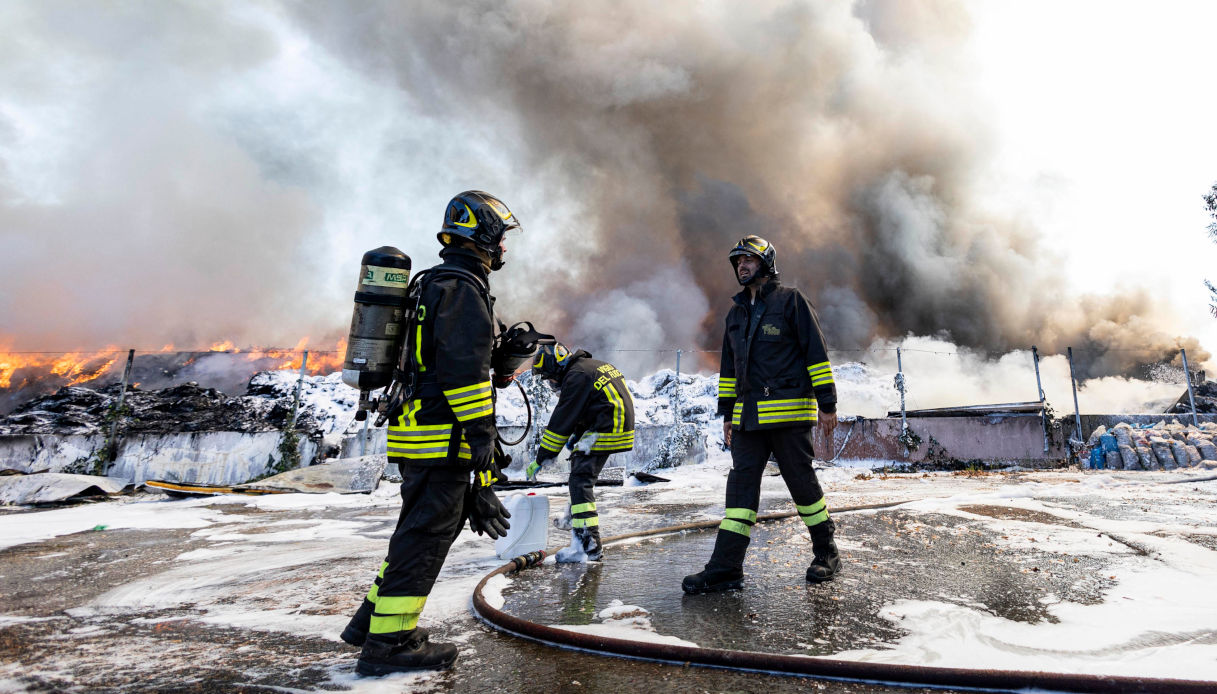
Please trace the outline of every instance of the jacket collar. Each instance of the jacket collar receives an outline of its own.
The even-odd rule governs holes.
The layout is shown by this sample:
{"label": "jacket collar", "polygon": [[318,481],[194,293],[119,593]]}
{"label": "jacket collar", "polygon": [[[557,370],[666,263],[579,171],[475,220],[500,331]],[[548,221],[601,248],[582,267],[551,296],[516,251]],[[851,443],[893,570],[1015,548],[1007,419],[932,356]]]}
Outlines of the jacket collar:
{"label": "jacket collar", "polygon": [[480,278],[488,285],[489,273],[479,254],[475,251],[457,246],[449,246],[441,249],[439,254],[444,263],[470,271]]}
{"label": "jacket collar", "polygon": [[[763,302],[780,284],[779,278],[771,277],[760,289],[758,300]],[[745,307],[751,305],[749,290],[745,287],[733,297],[735,303]]]}

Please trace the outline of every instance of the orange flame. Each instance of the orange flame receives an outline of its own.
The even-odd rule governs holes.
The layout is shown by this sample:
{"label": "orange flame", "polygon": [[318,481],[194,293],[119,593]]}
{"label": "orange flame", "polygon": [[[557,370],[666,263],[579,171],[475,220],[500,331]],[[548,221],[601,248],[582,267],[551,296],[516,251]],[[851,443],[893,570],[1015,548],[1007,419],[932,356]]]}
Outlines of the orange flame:
{"label": "orange flame", "polygon": [[[0,389],[14,388],[14,375],[20,370],[27,369],[39,374],[56,376],[68,385],[76,385],[94,380],[107,373],[127,351],[114,345],[94,352],[78,351],[63,353],[24,353],[11,351],[11,342],[0,339]],[[204,353],[217,353],[240,354],[239,360],[257,364],[256,368],[276,370],[298,370],[301,366],[304,350],[308,349],[309,338],[302,338],[293,348],[278,349],[238,348],[232,340],[216,341]],[[328,374],[340,370],[345,354],[346,338],[340,340],[331,348],[310,349],[306,371],[312,375]],[[174,343],[167,343],[157,353],[174,353]],[[182,365],[190,365],[199,355],[184,352],[183,356],[189,355]],[[30,382],[32,377],[28,376],[15,385],[19,389]]]}

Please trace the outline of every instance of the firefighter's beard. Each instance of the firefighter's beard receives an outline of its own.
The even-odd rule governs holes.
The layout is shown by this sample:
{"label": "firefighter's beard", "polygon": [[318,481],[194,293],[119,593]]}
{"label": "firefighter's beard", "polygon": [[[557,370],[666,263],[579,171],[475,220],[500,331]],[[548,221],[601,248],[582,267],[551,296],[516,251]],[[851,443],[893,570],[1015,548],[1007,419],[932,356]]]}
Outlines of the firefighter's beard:
{"label": "firefighter's beard", "polygon": [[747,267],[740,267],[736,269],[737,280],[741,286],[749,286],[761,275],[755,274]]}

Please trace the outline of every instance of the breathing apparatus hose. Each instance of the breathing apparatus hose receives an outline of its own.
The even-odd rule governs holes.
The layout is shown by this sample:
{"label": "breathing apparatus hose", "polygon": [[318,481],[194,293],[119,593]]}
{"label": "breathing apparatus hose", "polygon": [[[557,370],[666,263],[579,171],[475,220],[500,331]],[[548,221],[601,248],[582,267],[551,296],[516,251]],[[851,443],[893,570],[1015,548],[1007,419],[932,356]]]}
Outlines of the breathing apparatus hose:
{"label": "breathing apparatus hose", "polygon": [[[545,558],[542,554],[539,560],[535,557],[517,557],[484,576],[473,591],[472,602],[475,616],[492,627],[508,634],[554,647],[646,661],[842,681],[943,688],[958,688],[1005,692],[1020,692],[1032,689],[1087,693],[1120,694],[1133,691],[1149,694],[1199,694],[1213,692],[1213,683],[1190,680],[1144,677],[904,665],[887,663],[850,661],[827,658],[683,646],[631,640],[565,630],[533,622],[507,613],[491,605],[482,593],[490,579],[537,565]],[[712,520],[641,531],[605,538],[604,544],[630,539],[693,530],[716,528],[721,521]],[[894,507],[908,502],[894,502],[836,509],[834,514]],[[758,523],[795,517],[796,511],[758,516]]]}
{"label": "breathing apparatus hose", "polygon": [[[505,439],[500,431],[496,428],[496,433],[499,442],[507,446],[513,446],[522,443],[528,435],[531,428],[532,420],[531,406],[526,391],[520,383],[518,379],[514,379],[514,382],[519,389],[524,402],[527,418],[526,424],[520,438],[514,441],[509,441]],[[497,392],[495,396],[497,400]]]}

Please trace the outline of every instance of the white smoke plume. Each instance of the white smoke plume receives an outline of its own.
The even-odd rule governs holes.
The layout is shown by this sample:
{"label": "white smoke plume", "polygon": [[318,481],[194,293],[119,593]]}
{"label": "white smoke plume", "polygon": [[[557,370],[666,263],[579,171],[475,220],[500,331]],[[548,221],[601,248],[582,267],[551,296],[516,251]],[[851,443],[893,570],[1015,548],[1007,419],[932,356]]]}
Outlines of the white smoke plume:
{"label": "white smoke plume", "polygon": [[[547,1],[167,3],[151,1],[118,4],[16,2],[0,6],[8,40],[0,48],[0,335],[11,349],[53,349],[108,344],[197,346],[224,338],[247,344],[291,344],[307,334],[317,343],[343,334],[361,252],[388,243],[408,252],[419,269],[435,262],[435,235],[446,200],[461,189],[482,188],[504,199],[526,227],[494,282],[504,319],[531,321],[588,350],[717,348],[733,282],[725,252],[746,233],[759,233],[777,244],[783,281],[801,287],[817,303],[831,347],[845,348],[912,334],[939,336],[987,358],[1037,344],[1047,353],[1079,348],[1085,375],[1123,374],[1188,347],[1197,365],[1209,357],[1193,339],[1173,335],[1169,311],[1141,293],[1099,298],[1065,297],[1051,253],[1020,220],[995,217],[979,203],[992,136],[974,93],[968,5],[958,0],[683,2],[560,3]],[[637,352],[603,353],[641,370],[655,365]]]}

